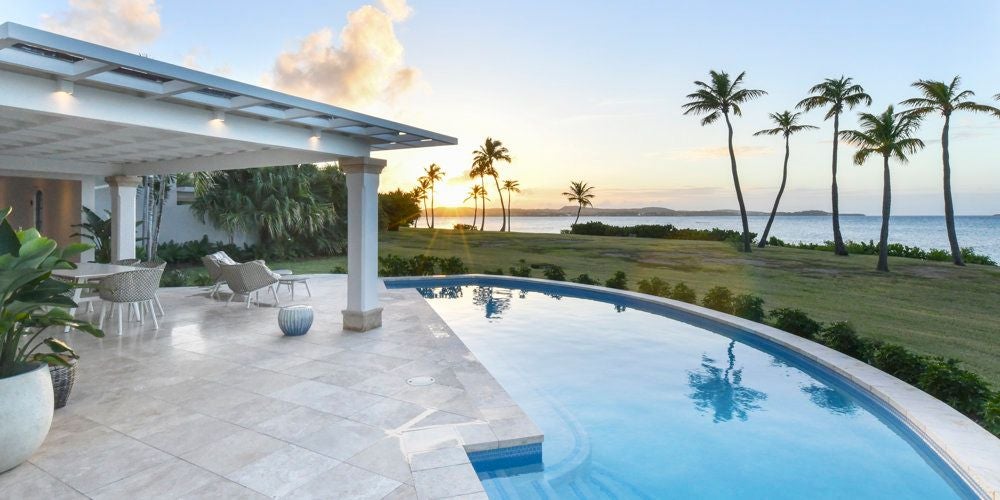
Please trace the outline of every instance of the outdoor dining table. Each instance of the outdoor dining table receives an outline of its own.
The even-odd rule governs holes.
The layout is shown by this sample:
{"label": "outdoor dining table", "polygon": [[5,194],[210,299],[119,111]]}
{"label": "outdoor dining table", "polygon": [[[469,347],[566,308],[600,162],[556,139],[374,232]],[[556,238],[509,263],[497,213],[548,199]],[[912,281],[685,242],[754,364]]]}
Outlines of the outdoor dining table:
{"label": "outdoor dining table", "polygon": [[[143,269],[137,267],[122,265],[94,263],[79,263],[76,269],[59,269],[51,271],[53,276],[68,281],[72,281],[79,284],[88,282],[90,280],[103,278],[117,273]],[[96,294],[85,296],[82,295],[84,288],[74,288],[73,300],[78,304],[93,302],[99,300],[99,296]],[[73,308],[69,310],[70,315],[75,315],[77,308]]]}

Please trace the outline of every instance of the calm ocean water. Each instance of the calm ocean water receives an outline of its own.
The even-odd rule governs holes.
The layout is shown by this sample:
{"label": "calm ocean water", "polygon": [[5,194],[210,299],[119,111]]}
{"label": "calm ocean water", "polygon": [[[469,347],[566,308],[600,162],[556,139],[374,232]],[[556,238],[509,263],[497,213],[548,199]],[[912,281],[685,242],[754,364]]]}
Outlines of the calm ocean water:
{"label": "calm ocean water", "polygon": [[[928,249],[948,249],[948,243],[944,219],[940,216],[896,216],[891,218],[890,229],[890,242]],[[979,253],[990,256],[994,260],[1000,262],[1000,217],[982,216],[961,216],[956,218],[957,231],[960,243],[964,248],[972,247]],[[832,224],[829,216],[792,216],[788,217],[777,217],[770,234],[788,242],[820,243],[832,239]],[[581,217],[580,222],[599,221],[612,225],[671,224],[680,228],[707,229],[715,227],[738,230],[741,224],[738,216],[687,216],[677,217]],[[878,240],[881,221],[880,216],[848,216],[840,218],[844,239],[858,241]],[[573,217],[512,217],[512,227],[514,232],[545,233],[556,233],[569,228],[573,221]],[[458,223],[471,224],[471,217],[451,218],[437,217],[436,227],[449,228]],[[749,220],[751,231],[761,233],[767,221],[767,216],[751,216]],[[502,222],[499,217],[487,217],[487,230],[497,230]]]}

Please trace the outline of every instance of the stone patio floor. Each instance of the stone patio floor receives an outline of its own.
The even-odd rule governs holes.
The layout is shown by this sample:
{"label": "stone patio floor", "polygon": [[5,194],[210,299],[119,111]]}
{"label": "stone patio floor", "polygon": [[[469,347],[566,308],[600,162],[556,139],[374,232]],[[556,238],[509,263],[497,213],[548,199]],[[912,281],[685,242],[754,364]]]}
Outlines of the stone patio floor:
{"label": "stone patio floor", "polygon": [[[277,327],[277,309],[268,302],[250,309],[210,298],[204,288],[165,288],[159,294],[166,311],[157,331],[151,323],[128,323],[121,338],[112,326],[104,340],[73,332],[64,336],[82,356],[69,405],[56,411],[46,442],[30,461],[0,476],[0,498],[303,498],[486,498],[466,452],[541,442],[541,432],[415,290],[382,290],[384,327],[364,333],[342,331],[341,312],[346,302],[346,276],[324,275],[311,278],[312,298],[300,287],[293,302],[312,305],[317,313],[311,332],[302,337],[283,337]],[[432,375],[437,382],[427,386],[409,386],[407,378]],[[286,290],[280,294],[284,306],[292,302]]]}

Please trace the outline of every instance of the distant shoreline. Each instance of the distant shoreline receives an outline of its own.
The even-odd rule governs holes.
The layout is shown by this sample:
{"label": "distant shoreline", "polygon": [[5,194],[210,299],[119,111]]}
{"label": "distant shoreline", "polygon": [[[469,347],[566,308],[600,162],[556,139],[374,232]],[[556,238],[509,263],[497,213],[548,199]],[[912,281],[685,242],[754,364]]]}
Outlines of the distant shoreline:
{"label": "distant shoreline", "polygon": [[[660,207],[644,207],[640,208],[615,208],[611,209],[591,208],[586,208],[581,211],[581,217],[657,217],[740,216],[739,211],[735,210],[725,209],[694,211],[690,210],[677,210]],[[529,209],[515,208],[511,210],[511,216],[520,217],[555,217],[560,216],[573,217],[577,216],[577,206],[567,206],[556,209]],[[474,209],[469,207],[436,207],[435,214],[439,217],[473,217]],[[777,212],[778,216],[831,216],[831,213],[819,210],[808,210],[792,212]],[[498,216],[502,214],[501,209],[491,207],[486,210],[487,216]],[[770,212],[749,211],[748,216],[769,216]],[[859,213],[842,213],[841,217],[866,216]]]}

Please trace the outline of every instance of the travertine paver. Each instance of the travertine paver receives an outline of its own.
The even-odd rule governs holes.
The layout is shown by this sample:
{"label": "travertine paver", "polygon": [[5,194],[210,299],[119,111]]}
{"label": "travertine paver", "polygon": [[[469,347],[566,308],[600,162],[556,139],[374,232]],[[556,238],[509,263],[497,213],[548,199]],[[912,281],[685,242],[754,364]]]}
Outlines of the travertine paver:
{"label": "travertine paver", "polygon": [[[318,276],[312,279],[313,297],[297,295],[294,303],[311,304],[317,313],[313,328],[305,337],[283,337],[276,325],[277,308],[266,306],[247,309],[208,298],[205,288],[162,289],[160,296],[167,313],[155,331],[151,324],[126,323],[124,335],[97,340],[74,332],[64,336],[81,354],[76,384],[68,406],[57,411],[46,444],[25,464],[0,476],[0,498],[393,498],[486,497],[465,452],[542,440],[541,433],[423,299],[413,290],[383,290],[384,327],[366,333],[343,332],[340,312],[345,303],[345,276]],[[439,383],[423,387],[409,386],[405,380],[417,376],[433,376]]]}

